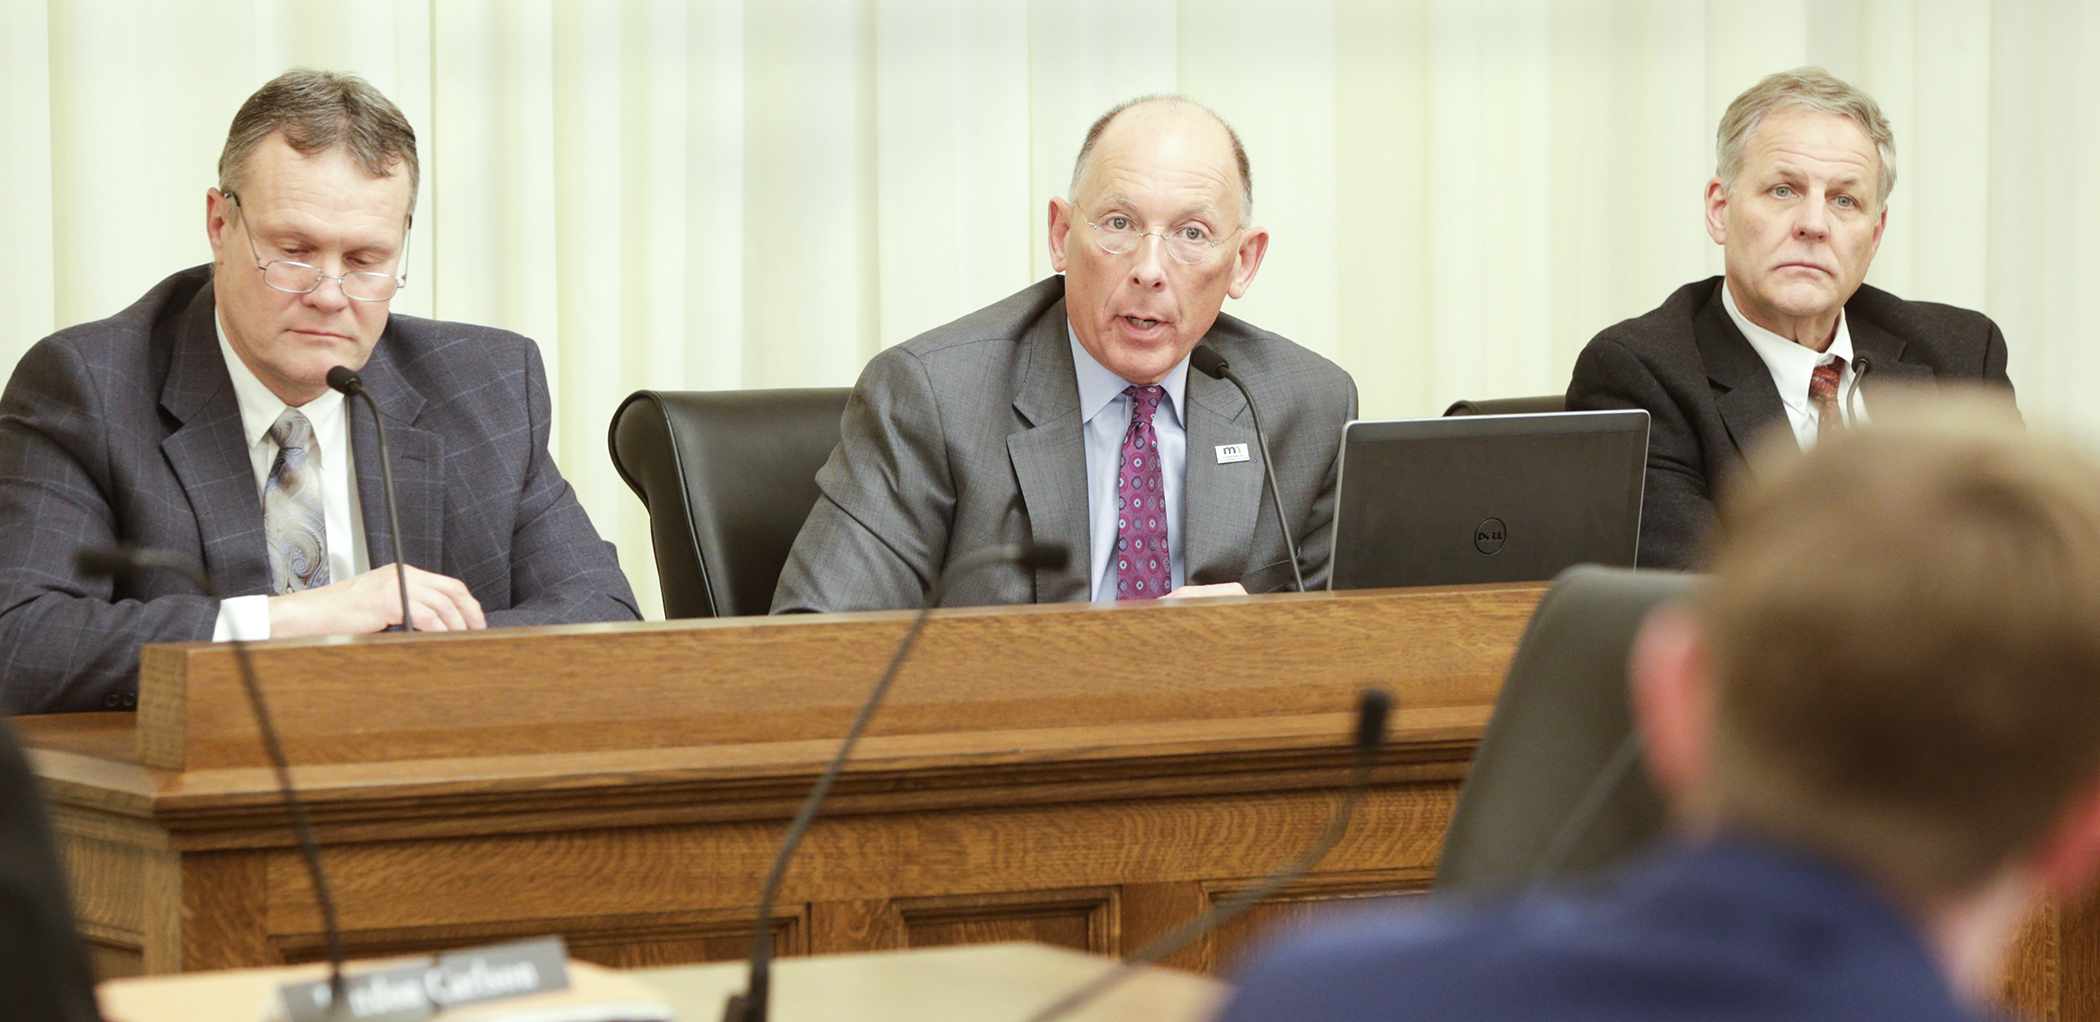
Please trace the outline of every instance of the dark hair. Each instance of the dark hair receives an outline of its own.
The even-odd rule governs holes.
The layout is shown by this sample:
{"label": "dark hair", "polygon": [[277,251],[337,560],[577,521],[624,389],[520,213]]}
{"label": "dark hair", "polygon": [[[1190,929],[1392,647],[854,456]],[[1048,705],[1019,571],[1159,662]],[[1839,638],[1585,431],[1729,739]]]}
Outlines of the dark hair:
{"label": "dark hair", "polygon": [[219,163],[219,187],[222,192],[237,192],[250,155],[271,133],[281,133],[292,149],[307,156],[340,147],[366,172],[376,178],[388,176],[398,164],[405,164],[410,184],[409,209],[413,211],[419,178],[415,133],[402,112],[371,84],[356,76],[301,68],[284,72],[251,95],[234,116]]}

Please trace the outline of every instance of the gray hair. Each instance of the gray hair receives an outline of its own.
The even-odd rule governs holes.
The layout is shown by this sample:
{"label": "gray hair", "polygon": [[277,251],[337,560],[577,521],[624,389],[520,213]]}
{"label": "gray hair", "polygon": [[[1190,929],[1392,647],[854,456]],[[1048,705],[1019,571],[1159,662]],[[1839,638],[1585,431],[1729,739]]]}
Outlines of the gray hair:
{"label": "gray hair", "polygon": [[1092,154],[1099,140],[1113,120],[1123,112],[1139,105],[1155,102],[1176,102],[1193,107],[1208,115],[1225,130],[1230,140],[1240,180],[1242,205],[1241,216],[1243,225],[1251,217],[1252,201],[1250,164],[1243,144],[1236,131],[1209,107],[1176,94],[1152,94],[1125,101],[1112,108],[1095,121],[1088,130],[1075,162],[1068,197],[1075,199]]}
{"label": "gray hair", "polygon": [[231,124],[218,167],[220,191],[235,192],[254,150],[272,134],[281,132],[294,151],[309,156],[341,146],[362,170],[376,178],[386,177],[397,164],[405,164],[410,184],[409,207],[412,213],[420,178],[415,133],[401,110],[368,82],[353,75],[299,68],[285,72],[261,87],[243,103]]}
{"label": "gray hair", "polygon": [[1732,193],[1750,138],[1766,114],[1779,108],[1798,107],[1847,117],[1854,121],[1875,145],[1879,160],[1877,207],[1885,205],[1896,181],[1895,144],[1891,128],[1872,96],[1817,67],[1804,67],[1768,76],[1733,100],[1724,114],[1717,133],[1717,176]]}

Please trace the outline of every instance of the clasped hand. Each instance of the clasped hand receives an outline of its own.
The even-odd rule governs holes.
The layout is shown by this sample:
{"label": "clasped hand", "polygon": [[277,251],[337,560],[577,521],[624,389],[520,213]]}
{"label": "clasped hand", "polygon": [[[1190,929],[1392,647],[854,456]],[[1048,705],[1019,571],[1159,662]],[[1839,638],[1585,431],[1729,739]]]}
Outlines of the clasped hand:
{"label": "clasped hand", "polygon": [[[401,598],[394,564],[388,564],[336,583],[269,599],[272,638],[374,633],[401,622]],[[405,568],[410,610],[417,631],[452,631],[482,629],[487,625],[480,605],[463,582],[449,577],[409,566]]]}

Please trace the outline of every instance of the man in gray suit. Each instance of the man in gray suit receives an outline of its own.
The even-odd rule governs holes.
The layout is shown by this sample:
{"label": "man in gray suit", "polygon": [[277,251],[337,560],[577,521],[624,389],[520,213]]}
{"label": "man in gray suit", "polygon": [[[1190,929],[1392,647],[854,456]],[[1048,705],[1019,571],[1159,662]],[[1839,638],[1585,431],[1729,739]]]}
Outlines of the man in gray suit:
{"label": "man in gray suit", "polygon": [[970,552],[1009,544],[1057,543],[1073,551],[1063,569],[992,566],[950,581],[944,603],[961,605],[1128,599],[1273,590],[1293,585],[1289,555],[1269,502],[1247,401],[1230,384],[1190,370],[1190,351],[1207,343],[1247,382],[1261,408],[1284,509],[1303,552],[1308,587],[1323,584],[1328,566],[1340,431],[1356,408],[1354,384],[1341,368],[1283,338],[1219,313],[1225,298],[1243,296],[1261,264],[1269,235],[1249,222],[1252,184],[1238,136],[1209,110],[1175,97],[1152,97],[1119,106],[1094,123],[1077,158],[1070,196],[1049,203],[1049,235],[1056,277],[879,354],[866,368],[842,417],[842,441],[817,477],[822,495],[795,543],[775,594],[774,613],[917,607],[946,565]]}
{"label": "man in gray suit", "polygon": [[1822,430],[1840,428],[1869,407],[1862,395],[1888,384],[1929,385],[1937,379],[1981,381],[2009,389],[2004,338],[1987,316],[1951,306],[1904,300],[1863,283],[1886,224],[1888,198],[1895,182],[1893,131],[1871,96],[1816,67],[1770,75],[1731,102],[1719,126],[1717,174],[1706,184],[1706,230],[1725,251],[1725,276],[1684,285],[1655,310],[1601,331],[1579,355],[1566,396],[1570,409],[1646,408],[1652,418],[1638,562],[1643,568],[1690,566],[1715,517],[1715,488],[1743,469],[1745,451],[1767,432],[1789,431],[1806,448]]}
{"label": "man in gray suit", "polygon": [[[536,346],[508,331],[389,315],[388,301],[405,280],[408,236],[418,174],[413,131],[394,104],[356,77],[294,70],[264,86],[236,114],[206,208],[213,264],[175,273],[117,316],[58,332],[23,357],[0,400],[0,601],[0,698],[12,713],[134,708],[140,645],[159,642],[373,632],[401,623],[394,559],[405,563],[415,628],[430,630],[636,618],[635,601],[609,545],[599,538],[548,454],[549,394]],[[80,548],[114,543],[168,549],[196,557],[228,598],[217,602],[171,571],[136,572],[115,580],[81,575],[72,560]],[[403,530],[399,552],[389,534],[374,422],[326,383],[333,366],[358,370],[388,422]]]}

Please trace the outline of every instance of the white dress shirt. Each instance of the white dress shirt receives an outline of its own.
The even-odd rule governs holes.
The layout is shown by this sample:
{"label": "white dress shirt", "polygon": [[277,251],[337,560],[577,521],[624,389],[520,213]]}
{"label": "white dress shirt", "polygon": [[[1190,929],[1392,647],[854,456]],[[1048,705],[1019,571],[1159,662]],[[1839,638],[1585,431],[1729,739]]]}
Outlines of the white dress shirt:
{"label": "white dress shirt", "polygon": [[1767,367],[1784,405],[1792,431],[1803,451],[1814,446],[1818,432],[1818,415],[1808,393],[1814,370],[1838,357],[1845,360],[1838,383],[1838,407],[1846,424],[1869,421],[1858,391],[1855,355],[1846,320],[1841,307],[1833,340],[1826,351],[1820,353],[1755,324],[1742,313],[1732,296],[1732,290],[1725,282],[1722,289],[1725,310]]}
{"label": "white dress shirt", "polygon": [[[370,568],[352,463],[344,394],[331,390],[299,407],[312,426],[317,446],[310,456],[320,469],[321,491],[331,581],[344,581]],[[269,435],[270,428],[288,407],[246,365],[230,345],[222,323],[215,319],[220,349],[233,384],[260,500],[278,452],[278,445]],[[222,601],[213,636],[214,642],[235,639],[259,640],[271,637],[267,595],[229,597]]]}
{"label": "white dress shirt", "polygon": [[[1117,526],[1117,499],[1122,447],[1132,418],[1132,400],[1122,392],[1132,384],[1100,365],[1078,340],[1068,322],[1068,334],[1078,385],[1085,451],[1090,541],[1091,590],[1095,601],[1115,601],[1118,579],[1113,567]],[[1185,356],[1159,383],[1166,393],[1153,418],[1164,488],[1171,572],[1171,590],[1185,584],[1183,493],[1187,442],[1185,425],[1179,410],[1184,404],[1189,361]]]}

